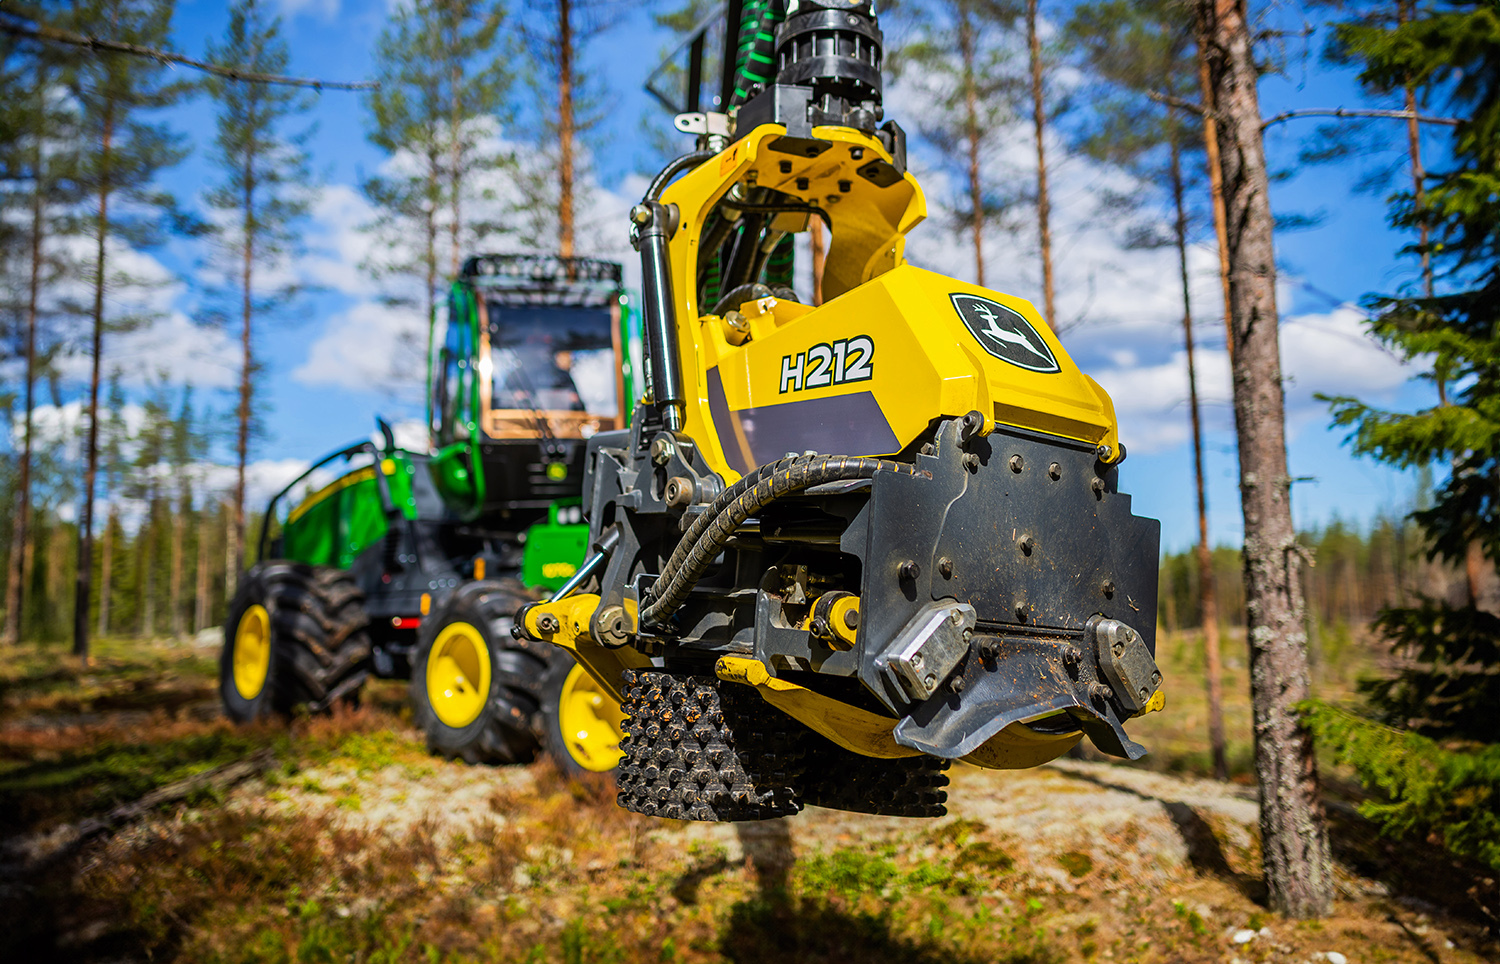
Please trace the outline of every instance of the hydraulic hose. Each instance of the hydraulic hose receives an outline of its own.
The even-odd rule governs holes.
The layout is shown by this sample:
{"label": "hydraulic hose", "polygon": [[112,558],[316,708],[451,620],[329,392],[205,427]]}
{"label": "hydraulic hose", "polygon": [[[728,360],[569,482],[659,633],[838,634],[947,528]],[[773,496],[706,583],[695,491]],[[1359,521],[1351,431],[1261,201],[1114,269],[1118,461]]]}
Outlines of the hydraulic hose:
{"label": "hydraulic hose", "polygon": [[680,156],[669,163],[652,181],[644,197],[646,201],[656,201],[668,185],[678,174],[695,167],[716,156],[716,152],[709,150],[701,150]]}
{"label": "hydraulic hose", "polygon": [[641,626],[659,625],[680,607],[693,587],[741,524],[773,501],[822,483],[869,478],[882,471],[914,474],[913,465],[878,458],[822,455],[787,458],[763,466],[724,491],[689,527],[650,592],[650,602],[640,613]]}

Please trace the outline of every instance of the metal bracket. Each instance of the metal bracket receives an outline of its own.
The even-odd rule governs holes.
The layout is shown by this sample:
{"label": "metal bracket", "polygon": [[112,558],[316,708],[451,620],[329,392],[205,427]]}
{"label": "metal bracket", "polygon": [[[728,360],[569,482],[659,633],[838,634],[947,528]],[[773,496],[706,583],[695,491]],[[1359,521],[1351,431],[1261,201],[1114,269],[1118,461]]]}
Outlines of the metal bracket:
{"label": "metal bracket", "polygon": [[890,646],[874,660],[876,669],[904,692],[914,702],[924,701],[933,695],[968,652],[969,639],[977,619],[973,606],[949,600],[931,603],[924,607],[897,633]]}
{"label": "metal bracket", "polygon": [[679,114],[674,117],[674,125],[680,132],[698,135],[717,135],[728,136],[730,132],[729,116],[723,113],[711,112],[688,112]]}
{"label": "metal bracket", "polygon": [[1094,637],[1098,662],[1103,675],[1110,684],[1118,701],[1134,715],[1142,714],[1161,685],[1162,675],[1140,634],[1120,620],[1095,616],[1086,623],[1085,633]]}

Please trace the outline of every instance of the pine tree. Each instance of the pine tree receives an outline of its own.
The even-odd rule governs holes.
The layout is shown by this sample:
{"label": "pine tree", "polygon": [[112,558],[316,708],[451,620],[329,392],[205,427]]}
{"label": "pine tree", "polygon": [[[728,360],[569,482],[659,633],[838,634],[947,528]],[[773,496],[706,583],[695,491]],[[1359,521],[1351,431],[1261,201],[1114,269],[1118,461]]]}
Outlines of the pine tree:
{"label": "pine tree", "polygon": [[[86,135],[95,147],[85,153],[80,175],[94,197],[93,230],[91,366],[82,504],[79,523],[73,647],[75,655],[87,659],[93,564],[93,519],[98,463],[98,414],[104,335],[127,324],[130,319],[106,317],[106,291],[129,280],[111,273],[108,258],[111,240],[142,246],[159,241],[163,234],[163,211],[176,211],[170,195],[154,188],[155,176],[185,156],[178,137],[163,126],[149,123],[143,113],[167,106],[184,93],[182,85],[162,83],[163,66],[148,59],[96,51],[81,59],[68,80],[81,110]],[[160,48],[167,47],[173,6],[172,0],[84,0],[73,8],[71,29],[86,34],[106,34],[122,41]],[[131,206],[128,215],[110,203],[123,201]]]}
{"label": "pine tree", "polygon": [[947,165],[961,172],[967,191],[949,207],[955,228],[969,233],[974,254],[976,283],[985,285],[984,231],[1001,222],[1018,199],[1003,192],[985,178],[985,167],[1007,126],[1018,117],[1025,88],[1006,38],[1021,9],[1011,0],[950,0],[934,5],[935,17],[925,20],[916,38],[900,51],[901,76],[910,78],[934,100],[934,110],[920,122],[920,131],[944,154]]}
{"label": "pine tree", "polygon": [[1260,796],[1263,865],[1272,908],[1297,918],[1325,916],[1333,906],[1333,878],[1326,827],[1322,814],[1312,736],[1299,717],[1297,707],[1309,694],[1309,670],[1302,590],[1298,569],[1300,553],[1291,513],[1275,285],[1274,231],[1257,88],[1258,76],[1245,0],[1196,0],[1196,11],[1213,117],[1216,122],[1229,247],[1229,317],[1232,322],[1231,357],[1244,538],[1244,581],[1247,604],[1256,767]]}
{"label": "pine tree", "polygon": [[[1186,358],[1199,534],[1197,551],[1200,621],[1204,634],[1210,741],[1215,777],[1228,779],[1223,719],[1219,620],[1208,528],[1196,357],[1188,261],[1190,214],[1187,195],[1191,185],[1185,162],[1203,145],[1199,117],[1165,107],[1152,95],[1165,95],[1177,101],[1190,96],[1198,81],[1193,27],[1182,19],[1178,0],[1105,0],[1076,7],[1066,30],[1068,43],[1078,51],[1096,88],[1089,98],[1094,124],[1086,128],[1081,148],[1085,154],[1126,168],[1145,186],[1164,182],[1169,186],[1172,226],[1170,243],[1176,248],[1183,306],[1182,323]],[[1132,239],[1135,246],[1154,246],[1163,242],[1155,232],[1147,231]],[[1128,204],[1139,203],[1138,199],[1122,199]]]}
{"label": "pine tree", "polygon": [[589,167],[583,147],[605,118],[604,99],[593,78],[581,65],[581,55],[587,44],[613,25],[608,3],[597,0],[548,0],[527,5],[521,31],[532,68],[525,79],[542,111],[538,146],[545,163],[527,170],[528,193],[554,217],[551,224],[535,218],[529,232],[534,243],[545,246],[555,236],[558,254],[566,258],[577,254],[578,212],[584,205],[583,183]]}
{"label": "pine tree", "polygon": [[[419,0],[397,8],[376,46],[376,74],[382,86],[367,99],[370,112],[369,140],[391,156],[381,174],[366,181],[364,191],[380,213],[369,229],[383,242],[384,256],[366,266],[379,277],[398,277],[420,284],[422,294],[416,299],[394,296],[391,302],[421,304],[430,325],[435,320],[442,259],[438,237],[446,225],[448,273],[456,274],[464,254],[478,238],[499,230],[502,226],[470,210],[494,199],[495,173],[512,167],[513,159],[500,140],[500,124],[513,80],[500,44],[507,8],[498,0],[472,4],[458,0]],[[392,359],[393,371],[409,370],[409,357]],[[403,347],[413,355],[420,350],[415,341]]]}
{"label": "pine tree", "polygon": [[[1500,565],[1500,325],[1500,142],[1494,133],[1500,123],[1500,10],[1485,0],[1459,0],[1396,24],[1351,23],[1339,27],[1339,40],[1363,68],[1359,79],[1374,91],[1391,93],[1413,84],[1447,100],[1447,111],[1461,119],[1445,148],[1450,161],[1441,172],[1429,172],[1421,189],[1395,197],[1391,222],[1406,229],[1428,224],[1436,293],[1373,298],[1371,332],[1404,359],[1430,359],[1429,379],[1448,381],[1446,397],[1435,406],[1414,412],[1387,411],[1347,397],[1330,399],[1335,423],[1349,428],[1354,452],[1397,467],[1445,466],[1448,474],[1431,504],[1411,514],[1426,539],[1428,558],[1466,564],[1474,545],[1488,566]],[[1478,607],[1472,596],[1464,607],[1429,598],[1384,612],[1376,624],[1405,661],[1397,675],[1366,687],[1374,715],[1399,730],[1323,708],[1313,715],[1320,734],[1368,781],[1390,797],[1365,809],[1392,830],[1441,834],[1450,848],[1500,867],[1500,743],[1494,734],[1493,708],[1500,697],[1500,618]],[[1416,733],[1451,741],[1477,741],[1443,747]]]}
{"label": "pine tree", "polygon": [[[236,298],[241,350],[236,427],[236,479],[233,497],[234,524],[231,551],[236,571],[243,569],[245,530],[245,476],[252,440],[260,428],[254,388],[260,366],[254,351],[255,319],[285,308],[298,289],[288,284],[269,291],[256,277],[285,263],[301,249],[296,225],[307,214],[309,171],[302,136],[286,134],[285,121],[308,108],[305,96],[289,88],[212,77],[204,84],[219,106],[213,156],[225,179],[206,196],[210,207],[223,215],[216,235],[221,264]],[[234,64],[259,73],[283,74],[290,56],[279,34],[279,18],[269,18],[259,0],[236,0],[221,44],[209,46],[209,60]]]}
{"label": "pine tree", "polygon": [[114,538],[120,528],[119,519],[120,500],[125,495],[123,484],[130,464],[125,452],[132,442],[125,415],[126,400],[120,379],[120,371],[116,368],[110,376],[106,405],[108,414],[103,429],[100,449],[104,483],[103,497],[108,507],[105,528],[101,540],[101,556],[97,632],[102,637],[109,633],[114,588],[113,580]]}

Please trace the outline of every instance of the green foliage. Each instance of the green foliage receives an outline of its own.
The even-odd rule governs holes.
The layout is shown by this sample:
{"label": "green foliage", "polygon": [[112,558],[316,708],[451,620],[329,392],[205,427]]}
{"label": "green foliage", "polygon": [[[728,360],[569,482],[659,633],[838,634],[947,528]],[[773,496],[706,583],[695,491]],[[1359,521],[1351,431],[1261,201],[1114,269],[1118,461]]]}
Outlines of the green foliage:
{"label": "green foliage", "polygon": [[1380,615],[1375,626],[1396,644],[1397,652],[1405,661],[1394,676],[1365,682],[1360,686],[1384,722],[1434,737],[1494,741],[1495,732],[1495,708],[1500,702],[1500,616],[1472,607],[1456,607],[1425,598],[1417,607],[1388,610]]}
{"label": "green foliage", "polygon": [[1427,737],[1386,726],[1317,701],[1304,706],[1305,719],[1321,745],[1355,770],[1363,782],[1384,792],[1386,799],[1366,801],[1359,810],[1392,835],[1437,836],[1451,852],[1479,860],[1495,870],[1500,870],[1500,745],[1491,745],[1469,752],[1447,749]]}

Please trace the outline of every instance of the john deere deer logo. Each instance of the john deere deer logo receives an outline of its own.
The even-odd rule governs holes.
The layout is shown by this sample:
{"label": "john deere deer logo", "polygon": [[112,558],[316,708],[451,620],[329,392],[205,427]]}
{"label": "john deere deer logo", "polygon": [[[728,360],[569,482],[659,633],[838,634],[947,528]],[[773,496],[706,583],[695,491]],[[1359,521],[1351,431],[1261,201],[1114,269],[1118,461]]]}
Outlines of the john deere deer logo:
{"label": "john deere deer logo", "polygon": [[1047,343],[1025,318],[1014,310],[990,300],[967,294],[951,294],[950,298],[962,320],[978,342],[992,355],[1026,370],[1042,373],[1060,372],[1060,366]]}

